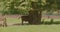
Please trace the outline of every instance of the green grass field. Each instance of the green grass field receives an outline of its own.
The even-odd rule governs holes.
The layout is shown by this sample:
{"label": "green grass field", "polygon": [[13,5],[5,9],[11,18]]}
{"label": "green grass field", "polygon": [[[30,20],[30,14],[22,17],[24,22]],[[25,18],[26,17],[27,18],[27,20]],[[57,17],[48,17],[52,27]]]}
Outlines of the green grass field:
{"label": "green grass field", "polygon": [[[56,25],[57,24],[54,24],[50,25],[26,25],[14,26],[2,27],[0,27],[0,32],[60,32],[60,24]],[[21,21],[22,20],[19,21],[18,19],[14,18],[7,18],[7,22],[12,23],[16,23]],[[56,19],[53,21],[57,20],[55,21],[60,21],[58,18],[58,20]],[[46,21],[49,21],[47,18]]]}
{"label": "green grass field", "polygon": [[4,27],[0,27],[0,32],[60,32],[60,25],[24,25],[22,26],[12,26]]}
{"label": "green grass field", "polygon": [[21,19],[13,18],[7,18],[7,22],[12,23],[10,22],[14,23],[21,22]]}
{"label": "green grass field", "polygon": [[[13,18],[7,18],[7,22],[18,23],[16,22],[21,22],[22,20],[21,19]],[[46,19],[43,21],[50,21],[52,19]],[[54,19],[54,21],[60,21],[60,19]],[[42,18],[42,20],[43,20],[43,19]]]}

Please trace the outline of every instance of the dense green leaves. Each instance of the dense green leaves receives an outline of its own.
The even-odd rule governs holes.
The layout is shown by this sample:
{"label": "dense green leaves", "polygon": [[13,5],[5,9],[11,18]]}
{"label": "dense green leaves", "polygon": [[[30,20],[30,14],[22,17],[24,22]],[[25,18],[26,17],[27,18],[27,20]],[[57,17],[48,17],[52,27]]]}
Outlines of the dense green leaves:
{"label": "dense green leaves", "polygon": [[[18,11],[20,11],[20,13],[23,13],[24,14],[24,13],[27,13],[33,6],[34,8],[40,9],[40,8],[43,8],[44,10],[48,10],[49,12],[50,10],[57,10],[57,9],[60,9],[60,0],[0,0],[0,11],[3,11],[4,10],[4,11],[12,11],[15,12],[15,9],[16,11],[18,10]],[[31,7],[31,2],[37,2]],[[23,10],[23,12],[21,10]],[[24,12],[25,10],[26,12]],[[36,7],[35,7],[36,6]],[[17,9],[17,10],[16,9]],[[16,12],[17,13],[17,12]]]}

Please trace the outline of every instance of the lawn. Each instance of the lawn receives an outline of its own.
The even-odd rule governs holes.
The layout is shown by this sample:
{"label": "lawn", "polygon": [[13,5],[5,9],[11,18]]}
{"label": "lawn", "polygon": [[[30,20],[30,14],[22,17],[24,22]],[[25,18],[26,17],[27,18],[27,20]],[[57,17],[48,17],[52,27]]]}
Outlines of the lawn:
{"label": "lawn", "polygon": [[13,18],[7,18],[7,22],[10,23],[16,23],[21,22],[21,19]]}
{"label": "lawn", "polygon": [[[21,22],[22,20],[21,19],[13,18],[7,18],[7,22],[18,23],[16,22]],[[52,19],[44,19],[44,21],[50,21]],[[54,21],[60,21],[60,19],[54,19]],[[42,18],[42,20],[43,20],[43,19]]]}
{"label": "lawn", "polygon": [[[2,27],[0,27],[0,32],[60,32],[60,24],[54,24],[50,25],[26,25],[14,26]],[[19,22],[19,19],[15,18],[7,18],[7,22],[12,23],[16,23],[21,22],[21,18]],[[55,21],[60,21],[59,19],[56,19],[53,21],[57,20]],[[49,21],[47,18],[45,21]]]}
{"label": "lawn", "polygon": [[60,25],[22,25],[24,26],[20,25],[22,26],[12,26],[4,27],[0,27],[0,32],[60,32]]}
{"label": "lawn", "polygon": [[[21,23],[22,20],[21,19],[13,18],[7,18],[7,22],[8,24],[11,23]],[[54,19],[53,22],[60,21],[60,19]],[[45,19],[44,22],[49,21],[49,23],[51,19]],[[42,20],[43,20],[43,19],[42,18]]]}

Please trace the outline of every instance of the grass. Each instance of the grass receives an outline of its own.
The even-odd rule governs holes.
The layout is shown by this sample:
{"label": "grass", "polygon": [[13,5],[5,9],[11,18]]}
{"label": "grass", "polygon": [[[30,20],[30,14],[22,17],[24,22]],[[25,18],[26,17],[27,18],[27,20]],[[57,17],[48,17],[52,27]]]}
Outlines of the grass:
{"label": "grass", "polygon": [[60,25],[24,25],[22,26],[12,26],[4,27],[0,27],[0,32],[60,32]]}
{"label": "grass", "polygon": [[[15,23],[23,21],[21,19],[13,18],[7,18],[7,22],[14,22]],[[44,19],[44,21],[50,21],[52,19]],[[60,19],[54,19],[54,21],[60,21]]]}
{"label": "grass", "polygon": [[[7,18],[7,23],[21,23],[22,20],[21,19],[13,18]],[[43,23],[44,22],[48,22],[46,23],[51,22],[51,19],[44,19]],[[54,19],[53,22],[55,23],[57,23],[55,22],[60,23],[60,19]]]}
{"label": "grass", "polygon": [[[2,27],[0,27],[0,32],[60,32],[60,24],[56,25],[57,24],[54,24],[50,25],[26,25],[14,26]],[[7,22],[14,23],[20,22],[21,21],[21,18],[20,21],[18,20],[20,19],[15,18],[7,18]],[[60,20],[56,19],[53,21],[57,20],[55,21],[60,21]],[[48,19],[45,20],[50,21]]]}
{"label": "grass", "polygon": [[13,18],[7,18],[7,22],[12,23],[16,23],[21,22],[21,19]]}

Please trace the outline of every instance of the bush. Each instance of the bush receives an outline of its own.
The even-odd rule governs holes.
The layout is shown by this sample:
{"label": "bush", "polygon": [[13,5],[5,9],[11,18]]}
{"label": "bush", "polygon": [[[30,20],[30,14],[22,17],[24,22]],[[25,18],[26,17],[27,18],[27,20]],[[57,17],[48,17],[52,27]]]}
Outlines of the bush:
{"label": "bush", "polygon": [[52,19],[49,21],[44,21],[44,18],[41,23],[42,24],[48,24],[46,25],[55,24],[60,24],[60,21],[54,21],[54,19]]}
{"label": "bush", "polygon": [[27,15],[28,13],[28,11],[24,11],[14,10],[10,10],[8,11],[2,11],[2,14],[16,14]]}
{"label": "bush", "polygon": [[60,21],[54,21],[56,22],[50,21],[51,22],[47,21],[43,21],[45,22],[42,22],[42,24],[50,25],[51,24],[60,24]]}
{"label": "bush", "polygon": [[3,15],[8,14],[9,14],[8,11],[1,11],[1,12]]}
{"label": "bush", "polygon": [[50,22],[50,24],[53,24],[53,19],[51,19]]}
{"label": "bush", "polygon": [[8,11],[9,13],[10,14],[20,14],[20,11],[16,10],[18,11],[14,10]]}
{"label": "bush", "polygon": [[51,24],[49,21],[47,21],[45,22],[43,23],[49,25]]}
{"label": "bush", "polygon": [[60,24],[60,21],[55,21],[54,24]]}
{"label": "bush", "polygon": [[44,20],[46,19],[42,19],[41,25],[42,24],[44,24]]}

